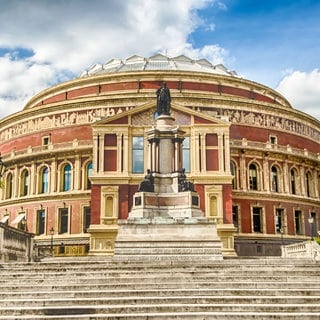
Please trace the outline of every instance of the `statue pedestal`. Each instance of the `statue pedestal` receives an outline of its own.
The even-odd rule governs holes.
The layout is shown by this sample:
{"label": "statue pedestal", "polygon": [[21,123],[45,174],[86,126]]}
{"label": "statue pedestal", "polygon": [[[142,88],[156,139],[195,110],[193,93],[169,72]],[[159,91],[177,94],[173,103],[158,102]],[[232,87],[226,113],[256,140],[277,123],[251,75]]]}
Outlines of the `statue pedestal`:
{"label": "statue pedestal", "polygon": [[127,220],[119,220],[118,224],[119,228],[114,250],[115,254],[114,259],[127,261],[146,260],[178,260],[205,261],[222,259],[221,242],[217,234],[216,224],[206,218],[200,208],[199,196],[193,189],[193,184],[187,181],[182,166],[182,144],[184,137],[184,132],[174,125],[174,119],[168,115],[161,115],[157,120],[156,127],[147,131],[150,148],[149,160],[151,169],[141,184],[138,191],[134,196],[133,207]]}
{"label": "statue pedestal", "polygon": [[170,219],[158,219],[154,218],[150,224],[150,220],[146,219],[135,220],[132,224],[129,220],[119,220],[119,227],[118,236],[115,245],[115,254],[114,259],[127,262],[142,261],[193,261],[197,262],[202,261],[222,260],[223,258],[221,251],[221,242],[217,235],[216,225],[211,223],[205,222],[201,223],[192,219],[184,219],[179,222],[174,222]]}
{"label": "statue pedestal", "polygon": [[134,195],[134,205],[129,215],[128,220],[130,221],[134,221],[138,219],[148,219],[151,223],[153,219],[159,218],[172,219],[174,222],[182,219],[196,219],[200,221],[206,221],[199,206],[199,199],[197,193],[189,191],[185,192],[173,193],[155,193],[139,192]]}

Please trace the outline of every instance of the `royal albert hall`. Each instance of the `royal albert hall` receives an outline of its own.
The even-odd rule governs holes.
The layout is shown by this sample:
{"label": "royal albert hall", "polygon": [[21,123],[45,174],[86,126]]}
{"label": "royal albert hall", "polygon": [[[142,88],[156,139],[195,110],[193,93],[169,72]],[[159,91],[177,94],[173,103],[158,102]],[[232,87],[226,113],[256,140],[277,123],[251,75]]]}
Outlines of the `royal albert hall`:
{"label": "royal albert hall", "polygon": [[2,178],[0,209],[0,221],[34,234],[35,244],[40,248],[53,248],[55,255],[112,254],[119,219],[126,219],[133,205],[133,198],[150,165],[150,146],[145,133],[155,126],[156,92],[163,82],[167,84],[171,97],[171,112],[175,125],[185,132],[182,147],[182,161],[188,181],[192,182],[199,197],[199,207],[207,218],[215,222],[222,241],[224,254],[253,255],[280,255],[280,245],[309,239],[316,236],[320,223],[320,121],[294,108],[281,94],[261,84],[241,78],[221,65],[213,65],[205,59],[194,60],[182,55],[173,58],[158,54],[148,58],[133,56],[125,60],[113,59],[102,65],[95,65],[76,78],[41,91],[30,100],[21,111],[6,117],[0,121],[0,151],[6,169]]}

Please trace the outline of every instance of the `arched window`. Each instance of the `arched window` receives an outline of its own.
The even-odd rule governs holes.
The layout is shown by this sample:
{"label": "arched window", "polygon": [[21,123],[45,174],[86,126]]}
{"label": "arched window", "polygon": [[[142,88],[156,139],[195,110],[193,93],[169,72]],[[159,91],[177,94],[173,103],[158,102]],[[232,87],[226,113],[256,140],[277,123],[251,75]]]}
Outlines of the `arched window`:
{"label": "arched window", "polygon": [[312,176],[310,172],[308,171],[306,174],[305,178],[306,180],[306,195],[309,197],[313,196],[312,195]]}
{"label": "arched window", "polygon": [[39,188],[40,193],[48,193],[49,191],[49,171],[48,167],[45,167],[40,170],[40,190]]}
{"label": "arched window", "polygon": [[297,174],[295,169],[291,169],[290,172],[290,181],[291,193],[293,194],[297,194]]}
{"label": "arched window", "polygon": [[63,168],[63,178],[62,189],[63,191],[67,191],[71,190],[72,174],[72,169],[70,164],[66,164]]}
{"label": "arched window", "polygon": [[278,170],[276,166],[272,166],[271,171],[271,191],[275,192],[279,192],[279,183]]}
{"label": "arched window", "polygon": [[13,194],[13,175],[14,174],[10,173],[7,175],[6,182],[6,198],[8,199],[12,198]]}
{"label": "arched window", "polygon": [[230,163],[230,167],[231,175],[233,176],[232,183],[232,187],[233,189],[237,189],[237,176],[236,165],[232,160]]}
{"label": "arched window", "polygon": [[29,189],[29,173],[27,169],[26,169],[22,171],[21,178],[20,194],[21,196],[25,196],[28,195]]}
{"label": "arched window", "polygon": [[252,163],[249,166],[249,189],[252,190],[258,190],[258,172],[256,164]]}
{"label": "arched window", "polygon": [[87,164],[86,169],[86,175],[85,180],[86,178],[86,183],[85,188],[87,189],[91,189],[91,182],[89,178],[92,174],[93,166],[92,162],[91,162]]}

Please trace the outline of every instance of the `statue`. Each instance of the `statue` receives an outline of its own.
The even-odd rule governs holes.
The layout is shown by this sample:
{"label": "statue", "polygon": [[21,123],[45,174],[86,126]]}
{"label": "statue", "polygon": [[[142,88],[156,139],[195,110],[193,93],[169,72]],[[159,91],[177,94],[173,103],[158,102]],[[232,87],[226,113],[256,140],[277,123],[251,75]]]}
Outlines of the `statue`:
{"label": "statue", "polygon": [[194,186],[192,182],[187,181],[185,173],[185,169],[183,168],[179,174],[178,179],[178,191],[181,192],[186,191],[190,191],[194,192]]}
{"label": "statue", "polygon": [[147,169],[147,173],[143,180],[140,184],[138,190],[138,192],[143,192],[141,191],[150,192],[154,192],[154,177],[153,177],[150,169]]}
{"label": "statue", "polygon": [[170,108],[171,100],[170,91],[165,82],[164,81],[162,85],[157,91],[157,111],[158,115],[170,115]]}

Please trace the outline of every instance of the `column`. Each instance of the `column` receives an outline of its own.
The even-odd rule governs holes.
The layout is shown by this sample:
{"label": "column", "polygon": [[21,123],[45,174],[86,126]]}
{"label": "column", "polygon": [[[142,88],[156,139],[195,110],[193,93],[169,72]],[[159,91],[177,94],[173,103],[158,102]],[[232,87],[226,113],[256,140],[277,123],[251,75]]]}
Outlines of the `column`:
{"label": "column", "polygon": [[[270,181],[269,177],[270,173],[269,166],[268,156],[266,154],[263,158],[263,170],[262,175],[263,185],[261,186],[261,190],[268,191],[270,191]],[[261,177],[260,173],[259,171],[259,174]]]}
{"label": "column", "polygon": [[128,152],[129,148],[128,139],[128,134],[126,133],[123,137],[123,172],[128,173]]}
{"label": "column", "polygon": [[123,155],[122,152],[123,152],[122,145],[122,135],[118,133],[117,134],[117,160],[118,158],[117,165],[117,171],[118,173],[122,172]]}
{"label": "column", "polygon": [[230,161],[231,163],[230,156],[230,139],[229,132],[225,132],[224,137],[224,145],[225,163],[225,169],[226,173],[231,174],[230,169]]}
{"label": "column", "polygon": [[300,168],[300,185],[301,195],[306,196],[305,179],[306,181],[305,176],[305,169],[302,165]]}
{"label": "column", "polygon": [[202,172],[206,171],[206,149],[205,138],[205,134],[200,134],[200,143],[199,148],[200,166],[200,172]]}
{"label": "column", "polygon": [[99,171],[100,173],[104,171],[104,134],[99,134],[99,160],[98,158],[99,165],[98,163]]}
{"label": "column", "polygon": [[218,148],[219,168],[219,172],[224,172],[224,156],[223,139],[223,134],[220,132],[217,133],[218,139]]}
{"label": "column", "polygon": [[50,192],[56,192],[57,184],[57,163],[55,159],[53,159],[51,164],[50,173],[50,184],[51,184],[50,188]]}
{"label": "column", "polygon": [[74,171],[73,169],[74,175],[74,189],[76,190],[80,190],[81,172],[81,168],[80,159],[79,155],[76,155],[75,158]]}
{"label": "column", "polygon": [[38,180],[38,175],[36,171],[36,166],[34,160],[31,164],[30,173],[30,194],[33,195],[36,193],[36,188]]}
{"label": "column", "polygon": [[247,190],[247,175],[246,164],[245,153],[244,149],[242,153],[241,151],[240,160],[240,173],[239,180],[240,188],[243,190]]}
{"label": "column", "polygon": [[14,169],[14,178],[13,193],[13,197],[15,198],[19,196],[19,180],[20,182],[19,171],[17,165],[16,165]]}
{"label": "column", "polygon": [[286,160],[284,161],[283,170],[283,180],[284,186],[283,190],[285,193],[289,193],[290,191],[290,178],[288,168],[288,161]]}
{"label": "column", "polygon": [[98,163],[99,145],[98,140],[99,142],[99,136],[95,133],[94,132],[93,139],[93,173],[97,173],[99,167]]}

